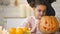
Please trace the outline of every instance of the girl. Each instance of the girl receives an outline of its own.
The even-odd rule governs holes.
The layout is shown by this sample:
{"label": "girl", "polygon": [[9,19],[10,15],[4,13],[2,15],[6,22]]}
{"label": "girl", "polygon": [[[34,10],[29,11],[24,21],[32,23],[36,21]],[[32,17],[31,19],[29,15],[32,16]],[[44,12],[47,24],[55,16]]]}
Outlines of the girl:
{"label": "girl", "polygon": [[[47,2],[48,2],[49,6],[50,6],[47,12],[46,11],[46,15],[51,16],[49,15],[55,16],[55,11],[51,5],[52,3],[56,1],[57,0],[43,0]],[[35,2],[34,1],[36,0],[27,0],[29,4],[32,8],[34,8]]]}
{"label": "girl", "polygon": [[[46,13],[50,11],[47,10],[52,10],[48,8],[50,7],[48,3],[49,2],[47,2],[43,0],[32,0],[34,4],[30,4],[29,1],[27,1],[32,8],[33,8],[35,15],[36,16],[32,16],[28,18],[27,18],[24,24],[24,27],[28,27],[31,31],[32,34],[40,34],[38,27],[39,21],[40,20],[42,16],[45,16],[50,13]],[[56,15],[54,14],[53,14],[51,15]],[[50,16],[49,14],[48,16]],[[30,2],[31,2],[31,1],[30,0]]]}

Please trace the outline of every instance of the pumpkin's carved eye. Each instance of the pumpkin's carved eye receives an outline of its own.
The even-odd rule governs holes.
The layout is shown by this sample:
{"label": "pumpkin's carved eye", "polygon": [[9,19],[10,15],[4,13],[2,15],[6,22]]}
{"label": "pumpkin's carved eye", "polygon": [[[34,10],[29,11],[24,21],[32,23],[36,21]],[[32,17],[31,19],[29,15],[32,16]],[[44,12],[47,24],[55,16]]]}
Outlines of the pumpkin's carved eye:
{"label": "pumpkin's carved eye", "polygon": [[44,23],[47,24],[47,21]]}
{"label": "pumpkin's carved eye", "polygon": [[46,29],[46,27],[42,27],[45,29]]}

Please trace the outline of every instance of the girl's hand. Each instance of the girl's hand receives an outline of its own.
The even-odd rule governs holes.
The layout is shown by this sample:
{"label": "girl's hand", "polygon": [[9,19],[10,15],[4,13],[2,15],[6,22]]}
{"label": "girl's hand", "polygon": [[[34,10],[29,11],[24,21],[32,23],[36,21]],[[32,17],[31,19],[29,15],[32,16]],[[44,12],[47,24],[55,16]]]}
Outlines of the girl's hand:
{"label": "girl's hand", "polygon": [[38,20],[38,29],[40,29],[40,26],[41,20]]}
{"label": "girl's hand", "polygon": [[35,24],[35,25],[31,30],[31,32],[36,32],[37,26],[37,24]]}
{"label": "girl's hand", "polygon": [[37,26],[38,26],[40,22],[39,23],[40,20],[37,21],[39,22],[34,24],[36,25],[31,29],[31,32],[36,32]]}

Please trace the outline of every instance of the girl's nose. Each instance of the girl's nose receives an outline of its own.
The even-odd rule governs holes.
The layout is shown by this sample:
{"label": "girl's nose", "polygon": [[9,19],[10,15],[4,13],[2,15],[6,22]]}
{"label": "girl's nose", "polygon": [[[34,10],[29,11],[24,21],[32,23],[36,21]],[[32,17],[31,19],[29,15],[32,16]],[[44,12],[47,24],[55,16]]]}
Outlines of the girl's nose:
{"label": "girl's nose", "polygon": [[43,16],[44,14],[43,10],[42,12],[41,10],[40,15]]}

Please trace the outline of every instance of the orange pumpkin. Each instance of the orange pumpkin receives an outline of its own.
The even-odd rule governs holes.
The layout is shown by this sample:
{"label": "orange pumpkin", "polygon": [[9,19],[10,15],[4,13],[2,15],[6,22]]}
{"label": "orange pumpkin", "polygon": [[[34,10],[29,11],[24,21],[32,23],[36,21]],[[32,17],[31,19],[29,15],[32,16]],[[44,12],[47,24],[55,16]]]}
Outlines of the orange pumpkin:
{"label": "orange pumpkin", "polygon": [[23,30],[25,32],[30,30],[26,27],[24,27]]}
{"label": "orange pumpkin", "polygon": [[31,34],[31,32],[28,27],[25,27],[23,28],[24,34]]}
{"label": "orange pumpkin", "polygon": [[22,28],[16,28],[16,34],[24,34],[24,32]]}
{"label": "orange pumpkin", "polygon": [[52,16],[43,16],[41,19],[41,21],[39,25],[39,30],[43,33],[48,33],[48,34],[56,32],[58,29],[59,25],[57,20],[56,17]]}
{"label": "orange pumpkin", "polygon": [[16,28],[10,28],[9,30],[9,34],[16,34]]}

